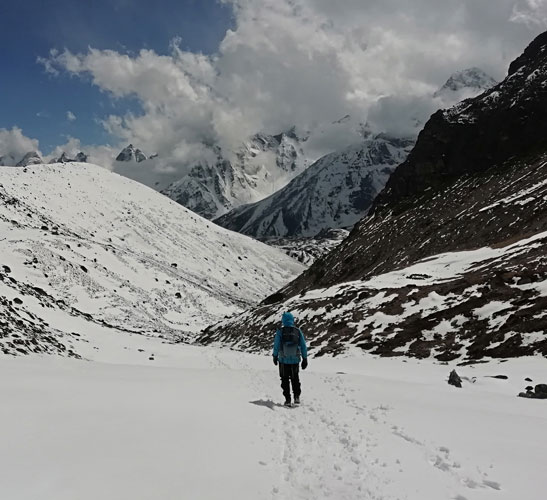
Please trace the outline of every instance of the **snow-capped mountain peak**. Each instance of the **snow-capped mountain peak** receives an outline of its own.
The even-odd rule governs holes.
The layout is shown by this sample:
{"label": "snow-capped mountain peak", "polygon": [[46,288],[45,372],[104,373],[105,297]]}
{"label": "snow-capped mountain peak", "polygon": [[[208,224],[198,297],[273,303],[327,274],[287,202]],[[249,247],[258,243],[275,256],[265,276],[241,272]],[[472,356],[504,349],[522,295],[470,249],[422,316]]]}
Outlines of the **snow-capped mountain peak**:
{"label": "snow-capped mountain peak", "polygon": [[452,74],[441,88],[433,94],[433,97],[445,98],[451,96],[464,96],[461,98],[473,97],[497,84],[497,82],[489,75],[479,68],[473,67],[456,72]]}
{"label": "snow-capped mountain peak", "polygon": [[293,178],[305,169],[308,164],[302,149],[303,140],[292,130],[275,135],[255,134],[237,151],[234,159],[227,159],[220,148],[215,147],[216,161],[203,161],[193,166],[187,175],[167,187],[162,193],[195,212],[207,218],[212,219],[221,216],[235,207],[263,199],[283,187]]}
{"label": "snow-capped mountain peak", "polygon": [[255,237],[265,238],[276,237],[312,237],[324,229],[350,227],[362,217],[371,205],[376,194],[382,189],[391,173],[406,157],[413,144],[412,140],[393,138],[386,135],[380,135],[375,138],[368,139],[360,143],[322,157],[283,188],[267,198],[253,204],[238,207],[215,221],[222,226]]}
{"label": "snow-capped mountain peak", "polygon": [[141,162],[147,159],[146,155],[139,149],[134,147],[133,144],[130,144],[120,152],[116,158],[116,161],[127,162],[132,161]]}
{"label": "snow-capped mountain peak", "polygon": [[39,154],[35,151],[31,151],[27,153],[24,156],[15,166],[20,167],[24,167],[30,165],[40,164],[43,163],[43,160]]}

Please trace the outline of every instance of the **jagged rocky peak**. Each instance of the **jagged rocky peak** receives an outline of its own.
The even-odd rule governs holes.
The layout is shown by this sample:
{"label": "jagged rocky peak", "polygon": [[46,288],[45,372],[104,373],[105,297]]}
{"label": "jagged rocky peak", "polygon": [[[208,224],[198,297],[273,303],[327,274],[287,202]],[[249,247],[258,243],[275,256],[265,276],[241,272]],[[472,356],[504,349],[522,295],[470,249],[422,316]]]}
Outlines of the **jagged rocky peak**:
{"label": "jagged rocky peak", "polygon": [[547,86],[547,33],[537,38],[516,61],[511,64],[508,77],[475,98],[468,99],[447,110],[441,110],[432,115],[420,135],[420,139],[406,161],[394,172],[383,191],[375,201],[375,206],[392,205],[406,197],[421,193],[430,188],[435,189],[464,174],[473,174],[483,172],[493,166],[499,166],[510,158],[531,150],[542,149],[547,146],[547,96],[545,90]]}
{"label": "jagged rocky peak", "polygon": [[249,141],[242,147],[237,156],[243,167],[247,170],[254,163],[253,159],[257,157],[262,153],[273,152],[275,155],[276,167],[285,172],[294,172],[300,169],[299,158],[303,156],[303,152],[301,144],[305,140],[297,136],[295,126],[290,129],[275,135],[270,135],[262,133],[258,133],[251,137]]}
{"label": "jagged rocky peak", "polygon": [[134,148],[133,144],[130,144],[120,152],[116,158],[116,161],[128,162],[131,161],[141,162],[147,159],[146,155],[138,148]]}
{"label": "jagged rocky peak", "polygon": [[79,162],[83,163],[87,162],[87,158],[88,158],[86,154],[82,152],[79,152],[74,159],[70,158],[66,153],[67,152],[63,152],[60,157],[56,158],[54,158],[48,163],[60,163]]}
{"label": "jagged rocky peak", "polygon": [[449,92],[460,92],[465,89],[477,93],[488,89],[499,83],[478,67],[472,67],[452,74],[445,83],[434,95],[434,97],[438,97]]}
{"label": "jagged rocky peak", "polygon": [[43,160],[39,154],[35,151],[31,151],[31,152],[26,153],[22,159],[15,165],[18,167],[24,167],[29,165],[42,164]]}
{"label": "jagged rocky peak", "polygon": [[88,157],[85,153],[81,152],[80,152],[76,155],[75,160],[77,162],[86,163],[88,159]]}
{"label": "jagged rocky peak", "polygon": [[303,139],[297,136],[294,128],[276,135],[259,133],[252,136],[232,155],[228,156],[216,145],[208,145],[215,159],[205,160],[188,166],[188,174],[168,186],[162,193],[179,203],[202,216],[211,219],[221,216],[236,207],[263,199],[280,189],[309,165],[302,148]]}
{"label": "jagged rocky peak", "polygon": [[413,144],[413,140],[380,135],[325,156],[321,158],[293,179],[283,188],[266,198],[255,203],[238,207],[214,221],[224,227],[257,238],[286,237],[312,237],[322,230],[333,228],[351,228],[369,209],[375,196],[384,186],[389,176],[400,163],[405,159]]}

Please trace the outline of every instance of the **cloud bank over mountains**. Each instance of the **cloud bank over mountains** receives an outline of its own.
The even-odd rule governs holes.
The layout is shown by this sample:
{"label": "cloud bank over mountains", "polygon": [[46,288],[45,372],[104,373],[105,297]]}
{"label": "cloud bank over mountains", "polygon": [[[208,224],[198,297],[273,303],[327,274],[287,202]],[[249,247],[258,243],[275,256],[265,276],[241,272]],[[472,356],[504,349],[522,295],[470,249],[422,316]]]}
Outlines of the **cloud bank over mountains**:
{"label": "cloud bank over mountains", "polygon": [[[119,142],[114,149],[131,142],[149,153],[162,152],[155,163],[146,166],[166,175],[180,176],[188,164],[215,156],[211,145],[221,145],[225,154],[235,151],[248,136],[257,132],[276,133],[294,126],[300,135],[322,129],[322,134],[311,136],[308,148],[316,157],[360,140],[359,122],[367,121],[374,130],[406,134],[415,132],[421,121],[440,105],[431,96],[454,71],[476,65],[500,80],[509,63],[547,23],[547,2],[543,0],[496,0],[494,9],[491,0],[461,0],[450,2],[431,0],[342,0],[221,0],[233,7],[234,25],[227,32],[216,53],[210,55],[185,51],[180,40],[173,40],[167,55],[144,49],[135,54],[91,48],[84,53],[52,51],[39,61],[52,76],[66,73],[91,83],[113,98],[132,97],[140,104],[141,113],[104,116],[103,125]],[[353,118],[332,128],[328,125],[348,114]]]}

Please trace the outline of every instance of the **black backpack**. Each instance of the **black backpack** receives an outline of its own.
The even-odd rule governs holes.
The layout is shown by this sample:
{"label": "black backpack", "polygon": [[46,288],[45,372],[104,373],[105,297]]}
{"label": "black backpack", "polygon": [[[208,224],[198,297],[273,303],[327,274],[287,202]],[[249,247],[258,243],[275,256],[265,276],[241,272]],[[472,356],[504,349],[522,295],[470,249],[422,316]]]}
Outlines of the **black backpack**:
{"label": "black backpack", "polygon": [[283,326],[281,330],[281,351],[285,357],[294,356],[300,356],[300,333],[299,329],[293,326]]}

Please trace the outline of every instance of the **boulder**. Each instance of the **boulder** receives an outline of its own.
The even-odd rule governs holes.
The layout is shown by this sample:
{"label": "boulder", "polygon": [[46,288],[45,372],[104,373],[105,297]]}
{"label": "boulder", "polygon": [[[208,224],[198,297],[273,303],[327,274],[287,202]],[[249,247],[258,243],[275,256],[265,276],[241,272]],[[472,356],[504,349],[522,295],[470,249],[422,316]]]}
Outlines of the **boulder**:
{"label": "boulder", "polygon": [[462,387],[462,381],[458,374],[457,374],[456,370],[452,370],[450,373],[448,380],[448,384],[460,388]]}

